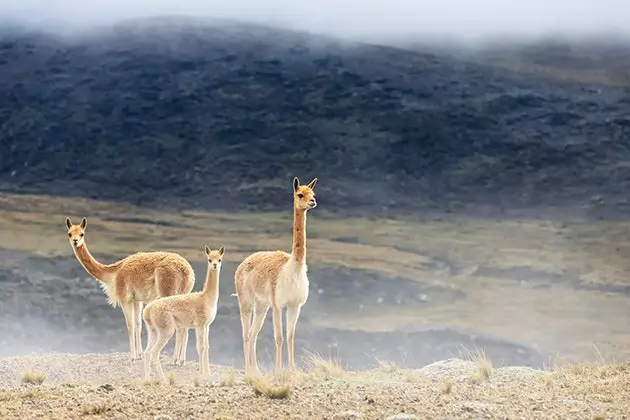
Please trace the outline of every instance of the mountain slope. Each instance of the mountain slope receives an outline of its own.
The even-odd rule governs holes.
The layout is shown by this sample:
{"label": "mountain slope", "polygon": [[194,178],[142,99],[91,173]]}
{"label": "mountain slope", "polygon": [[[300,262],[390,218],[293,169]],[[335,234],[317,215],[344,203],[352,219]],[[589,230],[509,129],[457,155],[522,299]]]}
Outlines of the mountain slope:
{"label": "mountain slope", "polygon": [[6,188],[127,200],[139,203],[231,208],[243,207],[284,208],[292,176],[321,177],[320,195],[328,209],[398,210],[453,206],[462,202],[480,201],[509,206],[582,203],[594,194],[613,197],[623,192],[629,173],[630,98],[621,88],[561,84],[450,58],[376,46],[343,44],[323,38],[253,26],[195,21],[155,20],[129,23],[93,33],[83,39],[63,39],[44,34],[3,35],[0,46],[0,180]]}

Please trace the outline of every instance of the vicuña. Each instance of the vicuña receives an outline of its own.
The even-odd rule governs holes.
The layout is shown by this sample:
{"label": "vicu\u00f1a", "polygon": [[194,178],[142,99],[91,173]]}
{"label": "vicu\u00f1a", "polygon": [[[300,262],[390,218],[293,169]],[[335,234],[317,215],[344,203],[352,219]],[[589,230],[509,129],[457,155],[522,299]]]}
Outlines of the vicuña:
{"label": "vicu\u00f1a", "polygon": [[[121,306],[126,322],[131,356],[132,361],[142,358],[142,344],[141,340],[142,320],[141,316],[143,303],[167,296],[191,293],[195,280],[194,272],[189,262],[178,254],[170,252],[141,252],[130,255],[112,264],[104,264],[96,260],[89,251],[85,239],[87,220],[84,216],[79,225],[73,225],[70,218],[66,218],[69,240],[76,257],[87,272],[99,281],[108,298],[108,302],[112,307]],[[177,331],[174,362],[182,364],[185,362],[188,334],[187,330],[182,329]]]}
{"label": "vicu\u00f1a", "polygon": [[317,177],[307,185],[301,185],[297,176],[293,181],[293,242],[291,254],[281,251],[262,251],[251,254],[239,265],[235,273],[235,286],[239,304],[243,335],[243,345],[246,371],[250,371],[253,365],[254,372],[259,373],[256,352],[257,339],[269,308],[272,308],[274,335],[276,347],[275,362],[276,374],[282,369],[282,346],[283,342],[282,321],[282,310],[286,307],[286,328],[289,368],[295,371],[294,352],[294,344],[295,330],[302,306],[306,303],[309,293],[309,282],[307,276],[306,251],[306,212],[316,207],[314,188],[317,182]]}
{"label": "vicu\u00f1a", "polygon": [[185,295],[165,297],[149,303],[144,310],[143,317],[146,324],[149,338],[145,354],[145,379],[150,379],[151,361],[155,364],[158,375],[164,382],[166,379],[159,358],[160,353],[174,332],[179,329],[195,328],[200,373],[205,376],[209,371],[209,328],[216,316],[219,291],[219,278],[224,251],[224,247],[213,251],[207,245],[205,249],[208,260],[206,280],[202,291]]}

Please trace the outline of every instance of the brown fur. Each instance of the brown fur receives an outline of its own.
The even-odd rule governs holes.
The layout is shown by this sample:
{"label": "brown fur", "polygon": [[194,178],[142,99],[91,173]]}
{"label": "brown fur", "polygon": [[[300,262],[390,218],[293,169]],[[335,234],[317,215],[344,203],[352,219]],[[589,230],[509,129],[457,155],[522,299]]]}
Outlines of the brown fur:
{"label": "brown fur", "polygon": [[208,268],[203,291],[183,295],[166,297],[153,301],[146,306],[143,316],[148,332],[148,341],[145,353],[145,377],[147,381],[150,377],[151,360],[155,363],[158,374],[162,380],[166,380],[159,358],[160,353],[172,335],[176,330],[192,328],[196,330],[198,356],[201,375],[206,375],[209,370],[209,345],[208,341],[209,327],[216,317],[219,289],[219,278],[222,259],[224,252],[224,246],[215,252],[206,247],[206,254],[208,258]]}
{"label": "brown fur", "polygon": [[316,206],[314,188],[318,178],[313,179],[308,185],[300,185],[297,176],[293,182],[294,198],[293,244],[291,254],[281,251],[262,251],[251,254],[239,265],[235,273],[235,286],[239,304],[243,334],[245,368],[248,372],[253,365],[254,371],[259,372],[257,361],[256,346],[258,336],[270,306],[272,311],[276,349],[275,368],[278,373],[282,367],[282,309],[286,308],[287,328],[288,360],[290,369],[295,370],[294,353],[294,340],[295,330],[301,309],[308,297],[308,284],[306,258],[306,212]]}
{"label": "brown fur", "polygon": [[[141,315],[143,302],[149,302],[161,297],[189,293],[193,288],[195,279],[194,272],[189,262],[180,255],[169,252],[141,252],[130,255],[123,259],[111,264],[102,264],[93,257],[85,242],[85,230],[87,226],[87,219],[83,218],[79,225],[73,225],[70,219],[66,218],[69,240],[77,259],[89,274],[99,281],[108,298],[108,302],[114,307],[120,305],[125,317],[128,333],[131,356],[132,361],[142,356],[141,327],[142,329]],[[184,338],[183,334],[188,332],[178,331],[177,342],[181,345]],[[180,361],[180,354],[175,353],[175,362]],[[175,347],[180,351],[186,348]]]}

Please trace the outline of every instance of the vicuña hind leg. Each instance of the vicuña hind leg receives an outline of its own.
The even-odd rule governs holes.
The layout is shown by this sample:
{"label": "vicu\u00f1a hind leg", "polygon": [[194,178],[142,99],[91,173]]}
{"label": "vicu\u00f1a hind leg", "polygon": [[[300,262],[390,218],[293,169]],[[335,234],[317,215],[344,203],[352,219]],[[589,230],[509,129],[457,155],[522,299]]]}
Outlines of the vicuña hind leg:
{"label": "vicu\u00f1a hind leg", "polygon": [[250,335],[250,363],[253,367],[254,373],[260,373],[259,367],[257,361],[257,342],[258,336],[261,330],[269,308],[269,306],[265,304],[260,302],[256,302],[255,305],[253,318],[251,326]]}
{"label": "vicu\u00f1a hind leg", "polygon": [[130,360],[134,361],[136,357],[135,334],[134,332],[135,328],[135,319],[134,302],[126,302],[120,304],[125,318],[127,328],[129,344],[130,348]]}
{"label": "vicu\u00f1a hind leg", "polygon": [[289,369],[293,371],[295,370],[294,351],[294,342],[296,326],[300,315],[301,307],[297,306],[298,307],[287,307],[286,312],[287,323],[286,327],[287,333],[288,359]]}
{"label": "vicu\u00f1a hind leg", "polygon": [[144,376],[145,380],[149,380],[150,378],[151,365],[152,357],[150,352],[152,348],[155,344],[155,341],[157,337],[157,332],[151,326],[147,325],[147,333],[148,335],[147,340],[147,344],[144,355]]}
{"label": "vicu\u00f1a hind leg", "polygon": [[134,302],[135,333],[134,337],[135,339],[136,353],[136,357],[138,360],[142,359],[143,353],[142,340],[141,336],[142,330],[142,314],[143,302]]}
{"label": "vicu\u00f1a hind leg", "polygon": [[243,348],[244,358],[244,364],[245,372],[249,373],[251,366],[251,361],[250,357],[251,353],[250,346],[250,330],[252,314],[252,309],[251,305],[247,303],[243,303],[239,302],[239,307],[241,319],[242,329]]}
{"label": "vicu\u00f1a hind leg", "polygon": [[283,342],[282,319],[282,309],[275,306],[273,306],[272,314],[273,318],[274,333],[274,337],[276,346],[275,365],[275,371],[276,375],[280,373],[282,369],[282,348]]}
{"label": "vicu\u00f1a hind leg", "polygon": [[[181,328],[176,331],[176,348],[174,354],[175,364],[180,366],[184,366],[186,359],[187,348],[188,340],[188,336],[189,336],[187,328]],[[177,349],[177,343],[179,343],[179,347]]]}
{"label": "vicu\u00f1a hind leg", "polygon": [[166,377],[163,371],[160,360],[160,355],[163,349],[172,335],[175,330],[167,331],[157,329],[155,336],[156,335],[155,343],[152,347],[150,351],[150,356],[151,360],[155,365],[158,376],[162,381],[166,382]]}

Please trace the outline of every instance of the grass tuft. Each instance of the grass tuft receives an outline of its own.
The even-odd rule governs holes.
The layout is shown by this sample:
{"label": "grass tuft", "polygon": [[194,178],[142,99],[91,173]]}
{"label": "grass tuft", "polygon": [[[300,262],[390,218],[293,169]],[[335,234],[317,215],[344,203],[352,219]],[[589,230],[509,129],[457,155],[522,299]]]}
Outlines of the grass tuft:
{"label": "grass tuft", "polygon": [[172,371],[171,371],[168,376],[168,384],[172,386],[175,386],[176,384],[176,377],[174,372]]}
{"label": "grass tuft", "polygon": [[397,365],[393,362],[382,361],[378,361],[379,366],[379,370],[385,373],[393,373],[397,371],[399,369]]}
{"label": "grass tuft", "polygon": [[453,382],[451,378],[445,378],[445,379],[440,385],[439,390],[440,394],[446,395],[451,393],[452,391],[453,386]]}
{"label": "grass tuft", "polygon": [[103,414],[111,410],[111,407],[110,407],[105,404],[96,404],[92,405],[84,406],[81,410],[81,414],[85,416],[92,415],[98,415]]}
{"label": "grass tuft", "polygon": [[227,387],[235,386],[237,381],[237,378],[236,371],[233,367],[229,372],[224,375],[220,378],[220,386]]}
{"label": "grass tuft", "polygon": [[42,371],[36,371],[28,370],[24,372],[22,378],[22,382],[28,384],[41,385],[47,378],[47,374]]}
{"label": "grass tuft", "polygon": [[269,377],[261,376],[247,376],[246,380],[253,388],[255,395],[263,395],[271,399],[289,399],[292,394],[292,386],[288,383],[275,385]]}
{"label": "grass tuft", "polygon": [[322,375],[326,380],[333,378],[338,378],[344,375],[344,370],[341,365],[337,361],[329,359],[325,359],[320,355],[314,353],[309,356],[309,358],[307,361],[307,365],[312,372]]}

